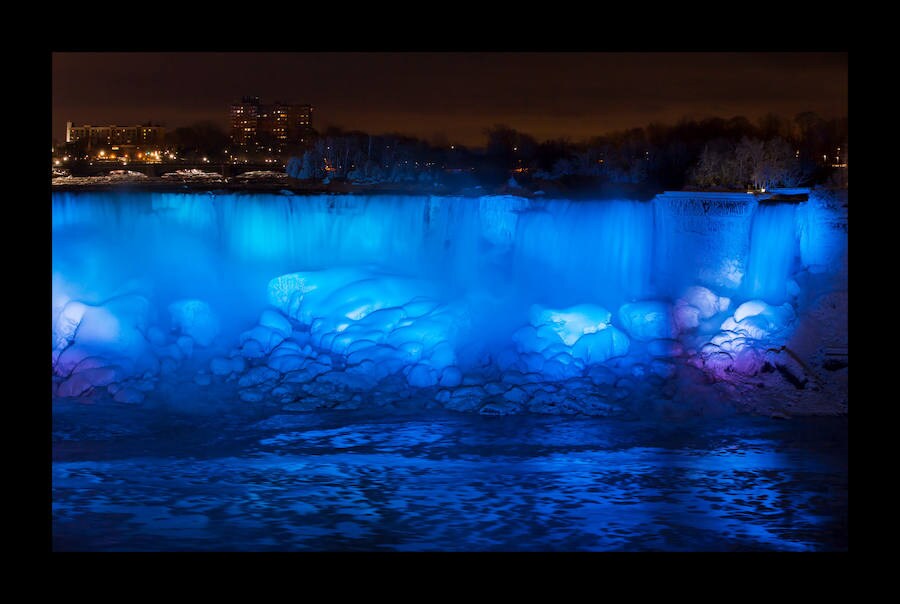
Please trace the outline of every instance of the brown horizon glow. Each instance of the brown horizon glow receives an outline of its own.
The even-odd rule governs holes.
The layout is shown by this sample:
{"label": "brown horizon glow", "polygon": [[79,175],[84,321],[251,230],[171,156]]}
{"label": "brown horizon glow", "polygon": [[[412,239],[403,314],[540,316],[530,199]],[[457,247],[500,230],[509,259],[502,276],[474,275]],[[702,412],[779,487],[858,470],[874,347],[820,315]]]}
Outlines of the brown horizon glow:
{"label": "brown horizon glow", "polygon": [[260,96],[264,102],[281,101],[311,103],[315,109],[313,125],[321,131],[331,125],[374,133],[397,132],[427,139],[441,136],[452,142],[475,146],[483,144],[485,129],[499,122],[542,139],[557,138],[576,140],[655,122],[673,123],[684,117],[692,118],[745,116],[752,120],[773,113],[787,117],[809,110],[828,118],[848,115],[848,53],[110,53],[54,53],[52,59],[52,136],[63,142],[66,121],[94,125],[160,122],[171,128],[209,119],[226,128],[229,102],[246,95]]}

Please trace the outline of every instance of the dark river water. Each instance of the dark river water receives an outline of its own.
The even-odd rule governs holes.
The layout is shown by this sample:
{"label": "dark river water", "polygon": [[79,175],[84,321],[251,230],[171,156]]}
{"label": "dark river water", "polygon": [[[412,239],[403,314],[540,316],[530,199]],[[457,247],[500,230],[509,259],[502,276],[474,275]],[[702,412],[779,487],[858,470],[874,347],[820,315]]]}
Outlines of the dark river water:
{"label": "dark river water", "polygon": [[54,550],[122,551],[223,550],[362,550],[623,551],[848,550],[848,426],[846,418],[769,419],[741,416],[674,422],[657,422],[531,415],[496,417],[450,413],[323,412],[253,417],[251,413],[189,416],[127,406],[53,402],[52,527]]}

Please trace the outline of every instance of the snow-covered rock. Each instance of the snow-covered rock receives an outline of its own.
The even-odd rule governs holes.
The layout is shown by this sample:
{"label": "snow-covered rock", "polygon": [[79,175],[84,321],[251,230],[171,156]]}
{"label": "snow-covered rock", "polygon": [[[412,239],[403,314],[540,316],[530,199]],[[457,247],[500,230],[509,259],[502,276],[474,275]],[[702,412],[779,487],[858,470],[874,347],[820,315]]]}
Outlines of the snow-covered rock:
{"label": "snow-covered rock", "polygon": [[620,307],[618,315],[627,333],[635,339],[645,341],[656,339],[667,339],[674,338],[677,334],[672,318],[672,311],[670,305],[657,301],[641,301],[626,304]]}
{"label": "snow-covered rock", "polygon": [[583,361],[587,365],[602,363],[610,359],[626,355],[630,347],[630,340],[622,331],[613,326],[601,331],[586,335],[579,339],[572,348],[572,356]]}
{"label": "snow-covered rock", "polygon": [[425,365],[417,364],[411,368],[407,377],[410,385],[416,387],[424,388],[436,385],[438,382],[438,377],[433,369]]}
{"label": "snow-covered rock", "polygon": [[[270,281],[268,288],[268,302],[287,316],[309,328],[309,337],[314,346],[344,357],[353,374],[362,374],[362,363],[371,362],[378,366],[377,373],[387,376],[407,366],[410,383],[434,385],[439,380],[441,370],[456,363],[456,341],[460,331],[467,323],[465,305],[446,305],[433,297],[434,287],[430,282],[380,273],[372,269],[347,269],[341,268],[284,275]],[[271,350],[266,343],[247,352],[263,356]]]}
{"label": "snow-covered rock", "polygon": [[700,319],[701,311],[696,307],[688,304],[680,303],[676,303],[672,310],[673,314],[673,321],[676,329],[682,333],[687,332],[700,326],[701,322]]}
{"label": "snow-covered rock", "polygon": [[795,320],[795,313],[793,307],[788,303],[777,306],[772,306],[760,300],[753,300],[744,303],[737,308],[733,316],[725,320],[721,326],[721,330],[732,332],[742,337],[759,340],[781,333],[792,325]]}
{"label": "snow-covered rock", "polygon": [[700,286],[691,286],[686,289],[676,301],[676,305],[689,305],[698,309],[700,319],[707,319],[720,312],[725,312],[729,307],[732,301],[727,297],[720,297],[706,287]]}
{"label": "snow-covered rock", "polygon": [[503,359],[502,365],[517,366],[525,373],[540,373],[547,379],[564,379],[581,374],[584,367],[627,354],[630,344],[629,337],[611,324],[611,313],[602,307],[590,304],[581,304],[558,310],[537,305],[532,306],[529,317],[529,324],[518,329],[512,336],[519,354],[516,360],[508,354]]}
{"label": "snow-covered rock", "polygon": [[242,374],[238,382],[239,386],[246,387],[256,386],[268,382],[274,382],[280,378],[279,372],[265,366],[258,366],[249,369]]}
{"label": "snow-covered rock", "polygon": [[188,299],[186,300],[179,300],[170,304],[168,309],[171,317],[172,326],[180,333],[192,337],[198,346],[210,346],[219,331],[218,319],[208,304],[202,300]]}
{"label": "snow-covered rock", "polygon": [[[262,325],[258,325],[240,335],[240,341],[242,348],[247,347],[248,351],[252,349],[254,356],[258,348],[251,344],[248,348],[248,342],[254,341],[259,344],[258,349],[262,351],[262,354],[267,354],[282,343],[286,337],[285,332]],[[289,330],[286,335],[291,335]]]}
{"label": "snow-covered rock", "polygon": [[84,361],[92,358],[102,360],[101,365],[117,365],[123,373],[140,373],[157,370],[157,360],[144,334],[147,328],[149,303],[146,298],[136,295],[126,295],[112,299],[101,305],[94,306],[70,301],[58,315],[54,328],[53,368],[56,374],[67,376],[76,371],[85,369]]}
{"label": "snow-covered rock", "polygon": [[53,340],[54,362],[63,349],[73,342],[75,334],[89,306],[77,301],[69,301],[61,310],[57,316],[53,324]]}
{"label": "snow-covered rock", "polygon": [[281,335],[285,338],[290,337],[292,331],[292,327],[289,321],[285,316],[278,312],[270,309],[266,309],[262,313],[258,322],[260,326],[265,327]]}
{"label": "snow-covered rock", "polygon": [[441,376],[439,382],[442,387],[449,388],[456,387],[462,383],[462,374],[458,368],[453,366],[445,368],[441,373]]}
{"label": "snow-covered rock", "polygon": [[611,321],[611,313],[603,307],[591,304],[580,304],[571,307],[560,309],[547,308],[539,305],[532,306],[530,313],[530,324],[536,328],[548,326],[556,333],[566,346],[571,346],[583,335],[595,333],[607,328]]}
{"label": "snow-covered rock", "polygon": [[733,367],[735,371],[744,375],[751,376],[756,375],[762,368],[765,362],[764,354],[760,351],[752,347],[744,346],[739,349],[735,354]]}
{"label": "snow-covered rock", "polygon": [[210,370],[212,374],[220,376],[227,376],[233,372],[238,373],[243,372],[245,365],[244,359],[240,357],[227,358],[221,357],[216,357],[210,360]]}

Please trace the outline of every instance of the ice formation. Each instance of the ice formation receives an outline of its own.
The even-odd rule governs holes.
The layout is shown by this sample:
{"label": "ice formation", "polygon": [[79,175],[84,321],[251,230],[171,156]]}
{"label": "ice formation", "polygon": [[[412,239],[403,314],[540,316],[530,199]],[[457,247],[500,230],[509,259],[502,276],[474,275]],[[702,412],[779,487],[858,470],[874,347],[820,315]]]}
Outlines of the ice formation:
{"label": "ice formation", "polygon": [[810,380],[808,364],[792,351],[792,339],[810,331],[803,310],[827,293],[846,290],[846,218],[833,200],[815,197],[801,205],[761,204],[751,197],[678,193],[648,202],[622,200],[579,202],[511,197],[298,196],[286,194],[58,193],[53,194],[52,364],[54,394],[62,398],[107,395],[122,403],[137,404],[160,392],[187,405],[198,389],[224,388],[225,398],[292,409],[400,404],[404,401],[488,414],[520,412],[616,414],[635,406],[694,397],[703,379],[737,383],[775,368],[797,389]]}

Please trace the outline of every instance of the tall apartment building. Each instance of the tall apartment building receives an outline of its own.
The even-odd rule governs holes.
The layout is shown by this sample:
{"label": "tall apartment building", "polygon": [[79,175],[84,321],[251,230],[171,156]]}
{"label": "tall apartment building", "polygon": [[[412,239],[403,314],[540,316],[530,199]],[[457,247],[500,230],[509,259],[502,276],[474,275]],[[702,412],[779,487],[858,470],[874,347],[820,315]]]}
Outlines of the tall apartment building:
{"label": "tall apartment building", "polygon": [[270,148],[275,152],[282,152],[287,146],[304,142],[312,128],[312,117],[313,107],[308,104],[296,104],[276,102],[270,105],[261,105],[259,97],[243,97],[240,102],[233,103],[230,108],[232,145],[237,149],[248,151],[266,150]]}

